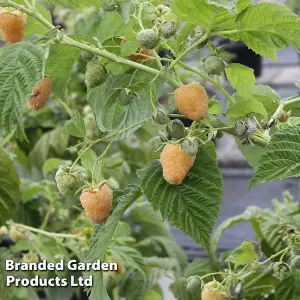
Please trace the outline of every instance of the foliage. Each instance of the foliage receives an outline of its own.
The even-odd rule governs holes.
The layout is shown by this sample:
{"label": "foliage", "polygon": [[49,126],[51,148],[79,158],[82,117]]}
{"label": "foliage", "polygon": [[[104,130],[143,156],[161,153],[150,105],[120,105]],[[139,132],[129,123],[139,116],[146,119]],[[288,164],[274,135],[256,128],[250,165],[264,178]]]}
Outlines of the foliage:
{"label": "foliage", "polygon": [[[214,36],[242,42],[261,56],[277,60],[276,51],[292,45],[300,52],[300,19],[285,6],[265,1],[255,4],[248,0],[227,1],[189,0],[158,1],[154,0],[71,1],[59,0],[32,1],[18,0],[0,0],[0,36],[9,43],[0,50],[0,235],[8,235],[14,243],[9,249],[0,253],[0,260],[10,257],[26,263],[43,259],[53,262],[74,259],[81,262],[116,261],[120,266],[120,272],[84,272],[84,276],[93,275],[95,285],[87,291],[92,299],[163,299],[158,283],[162,276],[171,276],[174,280],[171,289],[177,299],[198,299],[187,289],[186,280],[196,275],[205,283],[214,279],[222,280],[222,284],[211,284],[203,289],[213,288],[215,293],[250,299],[297,299],[299,275],[290,265],[291,253],[298,247],[298,207],[286,193],[283,205],[277,201],[273,211],[250,207],[241,215],[227,220],[211,235],[222,202],[223,184],[213,141],[227,132],[235,137],[239,147],[255,171],[250,187],[261,182],[299,176],[299,111],[300,95],[283,99],[270,87],[257,84],[252,69],[225,59],[224,47],[214,45]],[[218,258],[217,254],[218,242],[224,230],[242,221],[250,221],[260,242],[245,241],[240,247]],[[208,251],[209,258],[198,259],[189,264],[183,250],[172,240],[167,221],[191,237]],[[105,184],[114,192],[108,220],[93,218],[93,193]],[[20,21],[20,11],[28,16],[24,40],[15,43],[7,37],[6,18]],[[48,299],[58,299],[57,290],[48,288],[26,289],[12,288],[5,297],[15,299],[36,299],[38,291],[42,290]],[[215,95],[209,101],[205,86],[208,81],[228,100],[224,111]],[[46,77],[53,94],[37,104],[35,112],[28,103],[29,98],[40,99],[39,94],[48,95],[40,84]],[[80,206],[80,194],[88,191],[91,210],[87,217]],[[165,165],[159,159],[160,151],[171,144],[173,150]],[[62,288],[63,299],[69,299],[80,289]],[[199,65],[194,68],[185,63],[189,55],[196,57]],[[225,79],[236,92],[231,96],[223,85]],[[163,108],[159,98],[169,96],[169,105]],[[55,272],[44,272],[45,277],[56,277]],[[268,259],[260,262],[261,250]],[[33,277],[35,272],[17,276]],[[73,272],[65,272],[64,277],[74,276]],[[168,170],[175,180],[167,180]],[[224,122],[219,117],[220,113],[227,117]],[[18,31],[18,25],[9,29]],[[0,277],[6,276],[1,268]],[[93,219],[102,224],[93,224]]]}

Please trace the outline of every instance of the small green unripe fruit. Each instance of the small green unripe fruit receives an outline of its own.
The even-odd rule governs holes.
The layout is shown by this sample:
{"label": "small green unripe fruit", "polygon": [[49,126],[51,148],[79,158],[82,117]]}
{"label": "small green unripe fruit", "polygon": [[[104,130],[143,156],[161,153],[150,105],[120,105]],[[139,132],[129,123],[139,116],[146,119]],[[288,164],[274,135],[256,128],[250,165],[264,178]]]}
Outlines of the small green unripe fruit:
{"label": "small green unripe fruit", "polygon": [[28,253],[23,255],[22,260],[23,263],[35,263],[39,262],[39,258],[37,254],[35,253],[30,252]]}
{"label": "small green unripe fruit", "polygon": [[[203,32],[198,32],[194,38],[192,40],[192,44],[196,43],[197,42],[201,39],[203,38],[204,34]],[[207,38],[205,39],[200,43],[197,45],[198,50],[199,49],[203,48],[207,43],[208,43],[209,39]]]}
{"label": "small green unripe fruit", "polygon": [[93,53],[86,51],[82,51],[80,55],[81,59],[86,62],[88,62],[92,60],[95,56]]}
{"label": "small green unripe fruit", "polygon": [[103,5],[103,10],[106,11],[111,12],[116,10],[118,6],[118,4],[116,0],[104,0]]}
{"label": "small green unripe fruit", "polygon": [[127,105],[135,98],[135,94],[133,92],[129,91],[129,92],[124,89],[120,92],[119,101],[121,105]]}
{"label": "small green unripe fruit", "polygon": [[164,22],[161,27],[161,33],[164,38],[168,39],[172,37],[174,35],[175,35],[177,28],[176,29],[176,24],[172,23],[174,22],[166,21],[168,22]]}
{"label": "small green unripe fruit", "polygon": [[279,279],[282,280],[287,277],[290,273],[290,270],[288,266],[284,263],[280,262],[277,262],[273,264],[273,268],[274,276]]}
{"label": "small green unripe fruit", "polygon": [[176,139],[180,139],[185,137],[187,133],[184,124],[179,120],[177,119],[168,124],[167,129],[168,134],[173,138]]}
{"label": "small green unripe fruit", "polygon": [[151,151],[153,152],[157,152],[159,150],[163,143],[163,139],[161,137],[157,136],[155,137],[154,137],[148,141],[148,145]]}
{"label": "small green unripe fruit", "polygon": [[276,117],[277,119],[280,123],[284,123],[288,121],[289,115],[285,112],[283,110],[279,112]]}
{"label": "small green unripe fruit", "polygon": [[161,110],[158,110],[154,112],[152,117],[154,122],[155,122],[162,125],[167,124],[170,120],[168,116],[168,113],[163,109],[159,109]]}
{"label": "small green unripe fruit", "polygon": [[68,196],[73,195],[80,186],[83,179],[82,180],[82,175],[81,173],[77,171],[69,172],[69,168],[64,167],[60,167],[56,173],[55,178],[55,179],[58,189],[62,195]]}
{"label": "small green unripe fruit", "polygon": [[138,32],[136,37],[139,44],[145,49],[153,49],[158,45],[159,39],[157,32],[151,29],[146,29]]}
{"label": "small green unripe fruit", "polygon": [[100,62],[94,60],[89,62],[88,61],[85,76],[85,81],[88,88],[91,89],[96,87],[103,83],[106,79],[106,71],[104,67]]}
{"label": "small green unripe fruit", "polygon": [[200,279],[196,276],[191,276],[193,277],[188,278],[187,283],[187,290],[191,293],[200,293],[202,288]]}
{"label": "small green unripe fruit", "polygon": [[188,139],[185,139],[181,144],[183,150],[187,153],[192,156],[194,156],[198,153],[199,145],[198,141],[196,139],[192,140]]}
{"label": "small green unripe fruit", "polygon": [[215,56],[208,56],[204,61],[204,68],[206,72],[210,75],[219,75],[224,71],[224,67],[225,69],[224,63],[219,57]]}
{"label": "small green unripe fruit", "polygon": [[163,14],[167,13],[171,11],[171,8],[165,5],[162,4],[157,6],[157,10],[162,14]]}

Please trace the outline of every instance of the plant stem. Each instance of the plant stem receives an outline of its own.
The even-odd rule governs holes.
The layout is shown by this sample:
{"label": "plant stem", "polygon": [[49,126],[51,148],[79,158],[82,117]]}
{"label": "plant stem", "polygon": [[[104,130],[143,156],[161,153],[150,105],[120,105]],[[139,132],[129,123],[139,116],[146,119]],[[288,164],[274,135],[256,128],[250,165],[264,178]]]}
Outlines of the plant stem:
{"label": "plant stem", "polygon": [[[100,49],[94,46],[88,45],[84,43],[79,42],[71,38],[58,29],[57,28],[57,32],[61,34],[62,39],[61,43],[67,45],[83,50],[88,51],[96,55],[104,57],[112,61],[126,65],[140,70],[146,72],[155,76],[159,74],[162,79],[174,88],[180,87],[180,83],[176,81],[167,74],[162,73],[160,75],[158,70],[155,69],[142,64],[137,63],[124,58],[118,56],[113,53],[107,51],[103,49]],[[43,16],[34,10],[29,9],[21,5],[17,4],[10,0],[0,0],[0,6],[8,6],[13,7],[19,10],[24,12],[37,20],[51,30],[56,29],[56,27],[45,19]]]}
{"label": "plant stem", "polygon": [[203,37],[196,42],[187,49],[176,58],[170,66],[169,69],[172,70],[175,66],[177,64],[193,50],[200,44],[207,39],[210,35],[210,31],[207,31],[203,36]]}
{"label": "plant stem", "polygon": [[205,79],[215,86],[220,92],[222,92],[225,97],[226,97],[230,104],[234,104],[235,102],[228,92],[226,90],[222,85],[205,74],[189,66],[182,62],[179,62],[179,66],[180,65],[185,69],[194,73]]}
{"label": "plant stem", "polygon": [[53,197],[50,201],[50,203],[49,203],[45,217],[41,226],[40,229],[43,230],[45,229],[48,223],[52,210],[54,206],[55,200]]}
{"label": "plant stem", "polygon": [[48,232],[40,229],[35,228],[21,224],[13,223],[16,227],[33,232],[47,236],[55,238],[70,238],[74,239],[85,240],[85,238],[77,235],[69,234],[64,234]]}

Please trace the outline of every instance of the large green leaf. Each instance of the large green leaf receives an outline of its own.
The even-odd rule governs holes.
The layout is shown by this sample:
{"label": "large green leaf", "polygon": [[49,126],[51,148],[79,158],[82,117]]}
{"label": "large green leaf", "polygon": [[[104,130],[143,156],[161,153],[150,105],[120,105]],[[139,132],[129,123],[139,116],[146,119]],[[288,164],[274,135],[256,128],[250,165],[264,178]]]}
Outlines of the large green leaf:
{"label": "large green leaf", "polygon": [[222,35],[236,41],[242,41],[246,43],[248,47],[262,56],[272,58],[270,59],[277,60],[276,50],[284,48],[290,45],[294,45],[299,52],[300,50],[300,23],[296,15],[286,7],[275,3],[267,3],[263,2],[255,5],[251,5],[240,14],[239,15],[235,23],[236,29],[223,34]]}
{"label": "large green leaf", "polygon": [[262,155],[258,164],[258,167],[251,181],[250,187],[259,183],[268,181],[279,180],[291,177],[300,177],[300,125],[281,130],[273,135],[270,142],[266,147]]}
{"label": "large green leaf", "polygon": [[228,65],[225,69],[225,70],[227,77],[231,84],[234,89],[236,89],[239,94],[246,96],[252,95],[252,94],[254,90],[254,85],[256,80],[255,78],[253,69],[252,69],[241,64],[235,63],[233,63]]}
{"label": "large green leaf", "polygon": [[234,28],[234,22],[236,18],[237,14],[244,10],[249,4],[251,0],[242,0],[232,1],[228,2],[228,5],[222,5],[217,2],[219,1],[201,0],[171,0],[172,7],[172,11],[176,14],[181,18],[189,21],[197,25],[200,25],[207,29],[213,29],[228,30]]}
{"label": "large green leaf", "polygon": [[21,42],[6,47],[0,56],[0,109],[1,113],[0,122],[0,129],[4,128],[11,131],[16,124],[18,129],[22,129],[21,117],[24,112],[26,107],[25,105],[37,83],[42,79],[43,61],[43,52],[41,47],[32,44],[28,42]]}
{"label": "large green leaf", "polygon": [[186,234],[192,237],[198,243],[204,245],[208,250],[209,246],[210,235],[219,212],[222,199],[223,185],[222,177],[218,168],[214,144],[210,143],[205,146],[201,146],[195,164],[189,172],[181,185],[171,185],[164,180],[161,164],[158,160],[152,161],[139,171],[139,176],[142,181],[142,188],[144,193],[152,205],[155,211],[159,210],[163,218],[167,218],[171,224],[177,227]]}
{"label": "large green leaf", "polygon": [[106,82],[91,91],[88,96],[88,101],[93,110],[94,111],[99,129],[104,132],[109,131],[113,131],[124,130],[129,127],[131,127],[121,134],[119,138],[123,138],[131,134],[141,126],[141,125],[132,126],[134,125],[150,116],[152,112],[152,108],[150,96],[150,90],[146,86],[142,89],[136,91],[135,96],[127,105],[122,105],[119,100],[120,90],[128,85],[131,81],[132,75],[111,76]]}
{"label": "large green leaf", "polygon": [[[109,218],[105,224],[106,225],[97,225],[91,239],[91,243],[86,262],[94,262],[99,259],[102,260],[104,259],[107,249],[110,243],[118,224],[124,213],[127,209],[141,194],[140,187],[135,185],[131,186],[123,191],[115,191],[114,196],[115,200],[118,204]],[[109,298],[105,289],[103,281],[103,276],[102,272],[96,272],[92,274],[93,278],[94,285],[91,292],[90,299],[93,300],[97,300],[101,299],[105,300]]]}
{"label": "large green leaf", "polygon": [[59,97],[64,100],[65,98],[66,88],[70,80],[71,73],[73,69],[74,64],[78,59],[80,52],[80,50],[74,47],[58,44],[51,45],[49,56],[46,62],[46,69],[45,74],[51,78],[52,82],[52,89],[54,93]]}
{"label": "large green leaf", "polygon": [[252,113],[256,113],[261,115],[266,118],[268,116],[267,112],[262,103],[256,100],[252,99],[253,100],[246,100],[235,103],[229,107],[226,113],[226,116],[230,118],[235,118],[244,117]]}
{"label": "large green leaf", "polygon": [[19,186],[20,184],[19,177],[16,171],[13,163],[9,156],[1,146],[0,148],[0,174],[2,174],[0,177],[0,226],[4,224],[9,219],[13,216],[16,211],[16,207],[19,199],[20,194],[20,190]]}

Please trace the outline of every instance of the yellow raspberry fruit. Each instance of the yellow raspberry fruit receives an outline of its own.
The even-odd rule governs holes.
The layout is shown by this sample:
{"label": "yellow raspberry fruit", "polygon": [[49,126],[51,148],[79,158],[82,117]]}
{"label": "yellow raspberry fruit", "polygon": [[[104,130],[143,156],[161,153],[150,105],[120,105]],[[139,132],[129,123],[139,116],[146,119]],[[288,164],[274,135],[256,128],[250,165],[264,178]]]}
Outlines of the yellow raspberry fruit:
{"label": "yellow raspberry fruit", "polygon": [[160,160],[163,170],[163,175],[166,181],[173,185],[177,185],[181,184],[189,171],[194,164],[196,156],[192,156],[187,153],[182,149],[180,145],[176,144],[167,144],[162,151],[160,156]]}
{"label": "yellow raspberry fruit", "polygon": [[208,96],[204,87],[197,83],[193,84],[187,85],[182,86],[175,91],[175,100],[176,106],[181,114],[185,115],[192,120],[199,120],[206,116],[208,112]]}
{"label": "yellow raspberry fruit", "polygon": [[84,190],[80,197],[81,203],[85,211],[87,217],[94,222],[98,224],[101,224],[106,221],[110,214],[112,207],[113,194],[111,189],[105,183],[98,188],[94,189],[90,189]]}
{"label": "yellow raspberry fruit", "polygon": [[201,296],[201,299],[204,300],[226,300],[229,298],[227,298],[225,293],[222,293],[216,288],[220,287],[220,283],[217,282],[217,281],[213,281],[208,283],[204,286]]}
{"label": "yellow raspberry fruit", "polygon": [[22,40],[24,36],[25,28],[25,26],[27,22],[27,16],[26,14],[21,12],[22,11],[15,10],[10,12],[4,9],[0,9],[0,33],[4,41],[11,44],[16,43]]}
{"label": "yellow raspberry fruit", "polygon": [[45,77],[36,87],[33,91],[32,95],[28,101],[27,103],[27,107],[32,110],[38,110],[42,108],[44,106],[51,94],[52,85],[51,80],[49,77]]}

